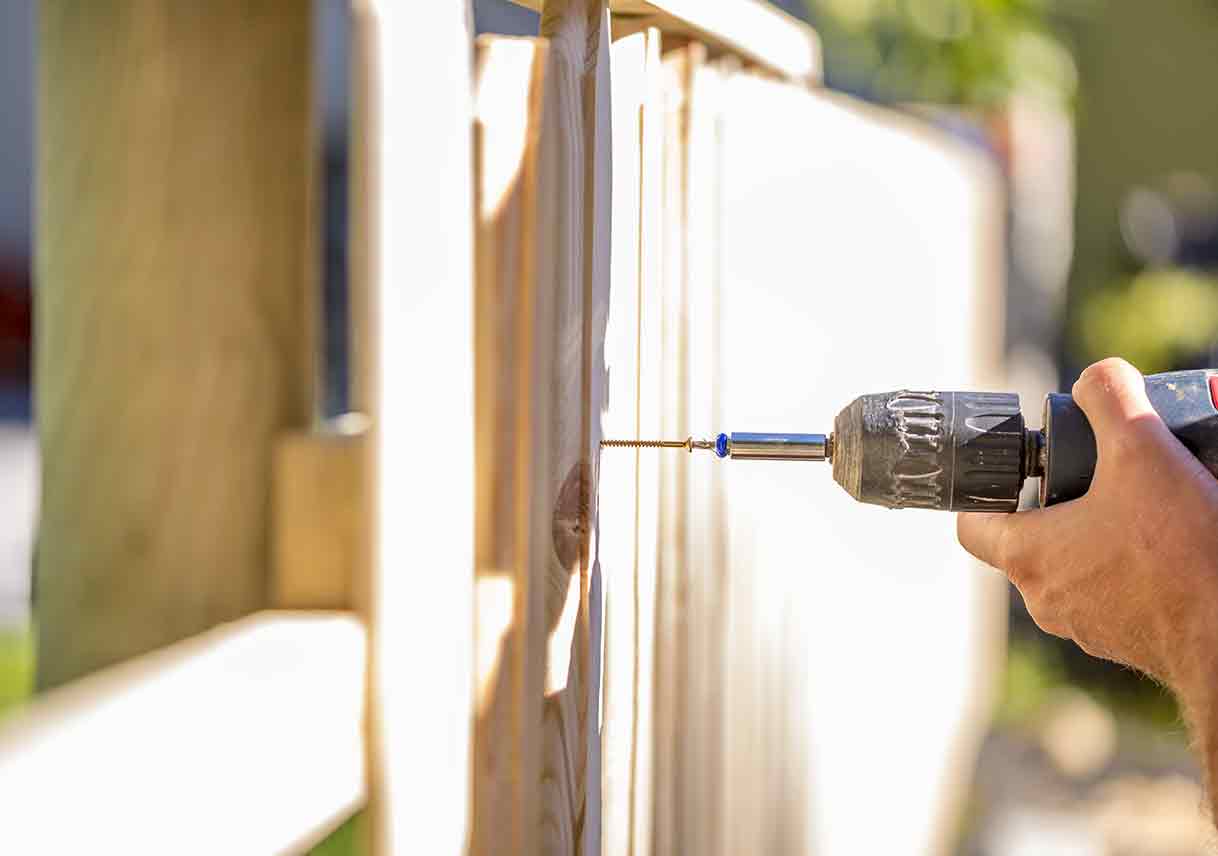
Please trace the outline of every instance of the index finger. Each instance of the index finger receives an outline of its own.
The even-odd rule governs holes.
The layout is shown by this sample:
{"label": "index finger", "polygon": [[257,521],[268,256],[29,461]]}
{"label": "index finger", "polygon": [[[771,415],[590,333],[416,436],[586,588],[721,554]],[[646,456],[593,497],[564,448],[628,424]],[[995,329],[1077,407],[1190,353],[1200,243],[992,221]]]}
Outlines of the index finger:
{"label": "index finger", "polygon": [[1009,577],[1044,543],[1051,541],[1064,522],[1063,515],[1068,515],[1076,501],[1046,509],[1033,509],[1007,514],[985,513],[961,513],[957,515],[957,536],[962,547],[979,560],[1003,572]]}
{"label": "index finger", "polygon": [[958,513],[957,518],[957,533],[958,541],[964,549],[976,558],[994,568],[1002,569],[1006,552],[1013,527],[1014,514],[984,513]]}

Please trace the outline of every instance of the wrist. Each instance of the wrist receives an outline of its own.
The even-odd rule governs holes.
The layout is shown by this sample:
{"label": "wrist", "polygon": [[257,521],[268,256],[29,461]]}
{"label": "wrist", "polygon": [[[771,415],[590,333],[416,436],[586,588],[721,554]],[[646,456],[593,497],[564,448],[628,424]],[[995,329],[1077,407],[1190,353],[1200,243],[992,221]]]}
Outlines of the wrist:
{"label": "wrist", "polygon": [[1192,612],[1195,619],[1189,632],[1184,634],[1177,656],[1181,658],[1169,683],[1177,698],[1192,736],[1195,749],[1199,754],[1210,802],[1211,816],[1218,819],[1218,597],[1205,597]]}
{"label": "wrist", "polygon": [[1213,585],[1198,594],[1180,625],[1171,652],[1169,673],[1164,676],[1197,728],[1207,730],[1218,725],[1218,585]]}

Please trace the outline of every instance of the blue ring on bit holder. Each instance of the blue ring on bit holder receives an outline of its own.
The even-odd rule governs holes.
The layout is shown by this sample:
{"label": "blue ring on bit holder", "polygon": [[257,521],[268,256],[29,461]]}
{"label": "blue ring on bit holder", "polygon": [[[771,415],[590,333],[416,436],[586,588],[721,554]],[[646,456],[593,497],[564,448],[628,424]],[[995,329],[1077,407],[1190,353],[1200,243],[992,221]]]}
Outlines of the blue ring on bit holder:
{"label": "blue ring on bit holder", "polygon": [[716,437],[715,451],[719,458],[727,458],[729,449],[728,446],[729,439],[727,433],[721,433]]}

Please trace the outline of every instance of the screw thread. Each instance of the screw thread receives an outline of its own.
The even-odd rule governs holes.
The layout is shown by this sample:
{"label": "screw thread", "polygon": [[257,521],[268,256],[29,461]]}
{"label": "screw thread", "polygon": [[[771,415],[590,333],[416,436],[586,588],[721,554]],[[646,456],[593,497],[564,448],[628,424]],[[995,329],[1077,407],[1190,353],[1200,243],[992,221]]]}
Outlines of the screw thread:
{"label": "screw thread", "polygon": [[691,440],[688,439],[683,441],[632,440],[602,440],[600,444],[604,447],[631,448],[691,448]]}

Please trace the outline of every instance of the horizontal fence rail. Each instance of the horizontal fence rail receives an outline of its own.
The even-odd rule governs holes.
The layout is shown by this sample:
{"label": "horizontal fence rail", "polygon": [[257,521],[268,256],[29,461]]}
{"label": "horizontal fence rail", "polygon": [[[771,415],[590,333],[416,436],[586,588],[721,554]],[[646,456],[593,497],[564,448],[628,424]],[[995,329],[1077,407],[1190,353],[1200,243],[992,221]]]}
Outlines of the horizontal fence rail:
{"label": "horizontal fence rail", "polygon": [[[609,0],[608,5],[614,16],[615,36],[625,28],[657,28],[668,34],[689,37],[703,43],[717,52],[731,54],[784,78],[810,84],[819,82],[822,74],[821,43],[815,31],[801,21],[761,0]],[[545,0],[512,0],[520,5],[541,11]]]}
{"label": "horizontal fence rail", "polygon": [[6,852],[30,855],[87,853],[260,854],[300,852],[321,840],[363,804],[365,784],[362,726],[366,636],[359,620],[349,613],[272,612],[257,613],[54,690],[0,725],[0,838]]}

